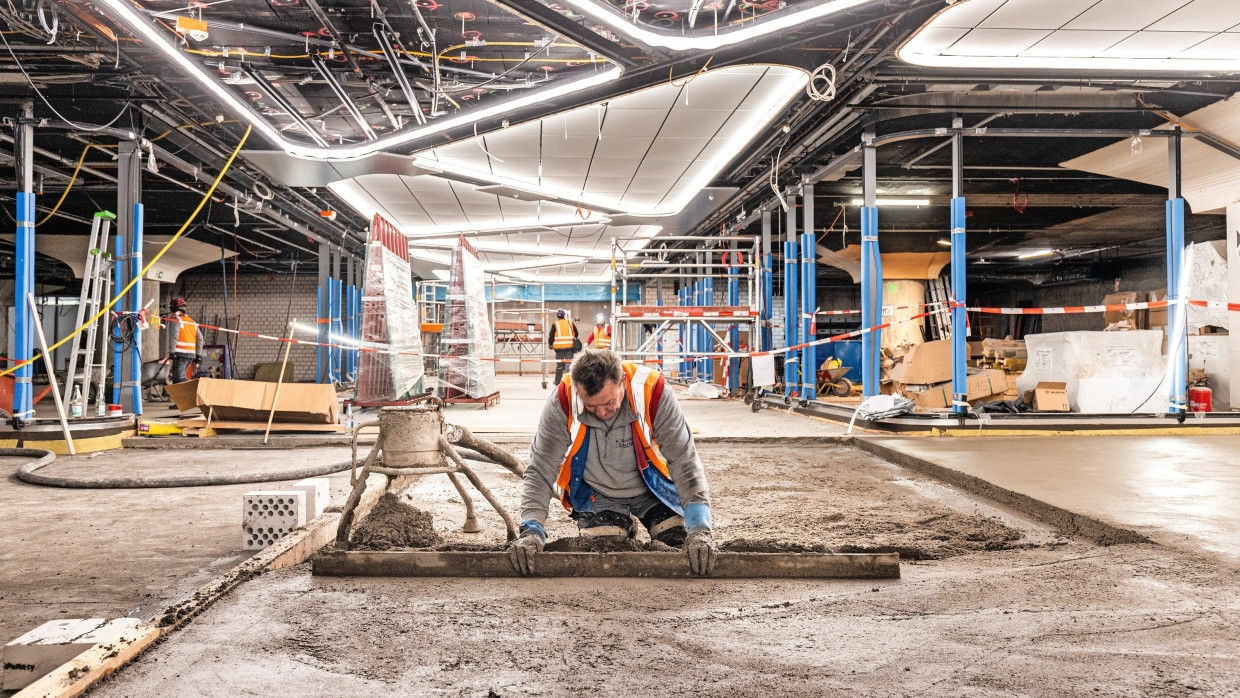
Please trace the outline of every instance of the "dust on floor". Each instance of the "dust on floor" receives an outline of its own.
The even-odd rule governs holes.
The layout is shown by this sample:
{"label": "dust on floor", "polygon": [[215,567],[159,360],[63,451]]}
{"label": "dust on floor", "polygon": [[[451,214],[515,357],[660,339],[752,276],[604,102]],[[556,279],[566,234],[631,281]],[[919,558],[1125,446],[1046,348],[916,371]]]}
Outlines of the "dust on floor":
{"label": "dust on floor", "polygon": [[[761,545],[896,548],[919,559],[903,562],[901,580],[783,580],[315,578],[306,564],[253,579],[96,691],[101,696],[280,694],[306,696],[572,696],[623,695],[749,696],[1170,695],[1233,695],[1240,691],[1240,597],[1234,571],[1186,553],[1150,545],[1098,546],[1059,539],[1050,531],[958,494],[935,496],[935,486],[871,456],[842,446],[795,450],[710,445],[702,449],[712,485],[717,537],[730,546]],[[502,541],[498,516],[480,509],[481,537],[459,533],[462,511],[449,484],[427,480],[412,491],[414,502],[432,512],[445,545]],[[516,502],[516,480],[487,471],[488,484],[507,502]],[[550,521],[552,538],[575,535],[573,522],[559,512]]]}

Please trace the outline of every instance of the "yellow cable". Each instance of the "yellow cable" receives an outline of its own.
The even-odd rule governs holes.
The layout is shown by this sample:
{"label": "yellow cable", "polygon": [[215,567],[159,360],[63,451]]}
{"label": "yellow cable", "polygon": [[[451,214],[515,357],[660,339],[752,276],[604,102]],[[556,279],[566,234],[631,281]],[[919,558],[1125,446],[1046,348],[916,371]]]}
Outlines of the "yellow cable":
{"label": "yellow cable", "polygon": [[36,223],[36,227],[43,225],[56,214],[73,185],[82,166],[85,158],[93,144],[87,144],[83,149],[72,174],[67,186],[53,208],[46,214],[44,218]]}
{"label": "yellow cable", "polygon": [[[54,351],[95,322],[107,312],[117,303],[145,276],[150,269],[186,231],[208,201],[239,153],[251,132],[252,126],[247,126],[245,133],[200,202],[183,225],[161,249],[110,302],[80,326],[48,348],[48,351]],[[35,354],[30,358],[0,372],[0,376],[9,375],[41,358],[42,354]],[[23,299],[19,302],[27,302]]]}

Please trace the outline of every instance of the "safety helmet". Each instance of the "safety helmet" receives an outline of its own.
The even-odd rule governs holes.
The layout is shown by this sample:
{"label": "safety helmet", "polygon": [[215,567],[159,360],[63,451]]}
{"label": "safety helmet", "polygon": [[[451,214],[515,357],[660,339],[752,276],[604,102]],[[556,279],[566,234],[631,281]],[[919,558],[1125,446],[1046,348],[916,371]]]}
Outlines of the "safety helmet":
{"label": "safety helmet", "polygon": [[556,317],[559,318],[565,318],[566,316],[566,311],[564,308],[560,308],[556,310]]}
{"label": "safety helmet", "polygon": [[172,311],[183,310],[187,307],[186,301],[181,297],[176,297],[170,302],[170,307]]}
{"label": "safety helmet", "polygon": [[600,326],[605,324],[605,317],[601,314],[596,314],[596,325]]}

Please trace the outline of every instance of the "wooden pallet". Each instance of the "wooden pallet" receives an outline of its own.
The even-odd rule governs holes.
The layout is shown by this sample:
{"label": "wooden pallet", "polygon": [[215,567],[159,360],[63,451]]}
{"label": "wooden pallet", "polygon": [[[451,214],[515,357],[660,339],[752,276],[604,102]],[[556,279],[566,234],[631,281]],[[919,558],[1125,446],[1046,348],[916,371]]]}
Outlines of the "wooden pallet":
{"label": "wooden pallet", "polygon": [[441,400],[446,404],[482,404],[485,410],[499,402],[500,392],[496,392],[485,396],[475,398],[466,396],[452,397],[446,397]]}
{"label": "wooden pallet", "polygon": [[[179,419],[175,426],[181,427],[183,436],[204,437],[216,436],[220,431],[263,431],[267,429],[266,422],[249,422],[214,420],[209,423],[206,418]],[[270,428],[272,432],[296,432],[341,433],[350,431],[347,426],[331,424],[273,423]]]}

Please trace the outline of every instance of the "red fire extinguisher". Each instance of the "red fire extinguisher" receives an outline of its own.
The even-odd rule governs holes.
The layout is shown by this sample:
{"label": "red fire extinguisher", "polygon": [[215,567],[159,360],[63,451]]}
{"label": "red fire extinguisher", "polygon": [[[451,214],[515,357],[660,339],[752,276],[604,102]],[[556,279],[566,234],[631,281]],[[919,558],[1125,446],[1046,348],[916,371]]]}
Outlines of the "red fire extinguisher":
{"label": "red fire extinguisher", "polygon": [[1212,389],[1203,385],[1197,384],[1189,387],[1188,391],[1189,407],[1191,412],[1212,412]]}

